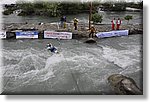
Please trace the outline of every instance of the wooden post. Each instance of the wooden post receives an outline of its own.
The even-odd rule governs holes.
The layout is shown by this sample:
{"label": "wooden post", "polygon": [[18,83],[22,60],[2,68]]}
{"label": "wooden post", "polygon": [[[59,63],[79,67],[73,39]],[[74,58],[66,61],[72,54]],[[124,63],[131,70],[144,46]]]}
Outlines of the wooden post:
{"label": "wooden post", "polygon": [[91,24],[92,14],[92,2],[90,2],[89,7],[90,5],[89,17],[89,30],[91,28]]}

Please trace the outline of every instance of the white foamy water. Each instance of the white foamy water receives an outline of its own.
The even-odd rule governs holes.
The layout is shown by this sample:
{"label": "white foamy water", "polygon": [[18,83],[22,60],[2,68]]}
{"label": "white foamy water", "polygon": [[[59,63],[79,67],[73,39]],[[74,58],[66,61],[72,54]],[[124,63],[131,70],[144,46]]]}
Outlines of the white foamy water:
{"label": "white foamy water", "polygon": [[141,58],[140,51],[141,50],[139,46],[133,45],[135,46],[128,46],[130,45],[126,46],[130,48],[127,50],[119,50],[112,48],[107,47],[103,47],[104,53],[103,57],[107,59],[109,61],[115,64],[124,69],[125,68],[129,66],[134,65],[137,63],[140,63],[141,62]]}
{"label": "white foamy water", "polygon": [[[6,51],[8,50],[3,51],[3,54],[4,63],[6,62],[10,62],[4,66],[0,68],[3,70],[3,75],[4,77],[8,77],[13,78],[13,80],[9,80],[12,84],[13,88],[12,86],[11,89],[15,89],[16,88],[21,87],[28,84],[29,85],[36,84],[37,82],[41,82],[46,80],[54,76],[53,75],[52,69],[45,68],[45,63],[46,59],[40,57],[41,55],[41,51],[40,54],[37,50],[37,52],[33,49],[28,49],[24,50],[14,50]],[[8,87],[7,87],[8,89],[10,88]],[[7,85],[7,80],[6,83]]]}
{"label": "white foamy water", "polygon": [[[16,92],[25,93],[39,92],[58,93],[62,94],[63,93],[83,93],[87,94],[91,92],[95,93],[104,94],[109,94],[111,91],[110,87],[108,86],[107,79],[111,74],[121,73],[127,75],[132,75],[136,79],[135,81],[139,82],[139,77],[135,76],[131,73],[136,73],[142,70],[140,66],[141,62],[141,45],[138,39],[142,37],[138,35],[135,40],[135,36],[111,38],[113,39],[109,40],[110,39],[97,40],[98,44],[91,45],[83,43],[84,40],[60,40],[60,41],[48,39],[38,40],[23,40],[11,41],[4,40],[4,46],[2,50],[3,55],[0,55],[3,62],[1,66],[3,73],[4,85],[4,89],[3,87],[4,92]],[[60,53],[58,54],[53,54],[46,50],[45,46],[47,42],[51,42],[56,45]]]}

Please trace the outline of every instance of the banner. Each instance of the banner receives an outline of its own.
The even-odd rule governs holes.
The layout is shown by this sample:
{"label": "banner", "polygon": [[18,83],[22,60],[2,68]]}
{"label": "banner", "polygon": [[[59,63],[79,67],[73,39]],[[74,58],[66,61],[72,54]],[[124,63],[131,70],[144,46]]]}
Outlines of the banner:
{"label": "banner", "polygon": [[0,39],[6,38],[6,31],[0,31]]}
{"label": "banner", "polygon": [[128,34],[128,30],[119,30],[117,31],[104,32],[100,32],[95,35],[99,38],[111,37],[116,36],[127,36]]}
{"label": "banner", "polygon": [[60,32],[48,31],[44,31],[44,38],[52,38],[57,39],[55,38],[62,39],[72,39],[72,33],[70,32]]}
{"label": "banner", "polygon": [[24,31],[20,32],[16,32],[16,38],[38,38],[38,32],[36,31]]}

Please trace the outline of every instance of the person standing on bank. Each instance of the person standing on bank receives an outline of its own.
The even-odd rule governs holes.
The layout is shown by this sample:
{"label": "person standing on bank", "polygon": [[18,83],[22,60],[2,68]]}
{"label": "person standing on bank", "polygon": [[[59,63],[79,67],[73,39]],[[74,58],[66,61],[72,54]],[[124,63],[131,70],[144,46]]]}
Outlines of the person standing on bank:
{"label": "person standing on bank", "polygon": [[120,29],[121,21],[119,17],[118,20],[116,22],[117,25],[116,30],[119,30]]}
{"label": "person standing on bank", "polygon": [[64,21],[64,30],[66,27],[66,23],[67,19],[66,21],[66,16],[63,17]]}
{"label": "person standing on bank", "polygon": [[60,23],[61,29],[63,27],[64,21],[64,17],[62,15],[60,19]]}
{"label": "person standing on bank", "polygon": [[92,34],[92,39],[94,36],[94,32],[95,34],[96,30],[94,26],[95,25],[91,25],[89,37],[90,38]]}
{"label": "person standing on bank", "polygon": [[116,21],[115,18],[111,21],[112,25],[112,30],[115,30]]}
{"label": "person standing on bank", "polygon": [[74,29],[77,30],[77,25],[78,21],[77,18],[74,18]]}

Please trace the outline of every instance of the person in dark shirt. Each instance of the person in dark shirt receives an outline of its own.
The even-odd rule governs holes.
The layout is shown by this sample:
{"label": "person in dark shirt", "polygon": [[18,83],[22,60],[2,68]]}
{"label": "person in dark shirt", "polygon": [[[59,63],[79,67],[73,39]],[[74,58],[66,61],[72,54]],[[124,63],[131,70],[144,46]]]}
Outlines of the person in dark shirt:
{"label": "person in dark shirt", "polygon": [[60,26],[63,27],[64,22],[64,18],[65,17],[61,16],[60,21]]}
{"label": "person in dark shirt", "polygon": [[95,31],[96,32],[94,25],[91,25],[89,37],[91,37],[91,34],[93,39],[94,36]]}

